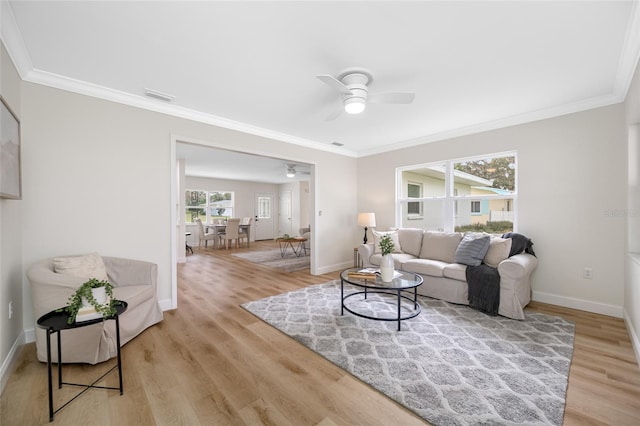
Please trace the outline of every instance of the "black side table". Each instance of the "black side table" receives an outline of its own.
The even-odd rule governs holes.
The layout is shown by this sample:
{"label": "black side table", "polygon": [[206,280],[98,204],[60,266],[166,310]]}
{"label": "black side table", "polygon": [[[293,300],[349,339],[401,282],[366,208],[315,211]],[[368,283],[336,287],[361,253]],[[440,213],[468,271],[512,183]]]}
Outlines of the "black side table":
{"label": "black side table", "polygon": [[[54,418],[54,414],[62,409],[80,396],[90,388],[99,388],[104,389],[119,390],[121,396],[123,393],[123,389],[120,340],[119,315],[125,312],[128,306],[127,302],[121,301],[115,301],[116,314],[107,318],[98,318],[86,321],[68,324],[69,315],[66,311],[57,309],[50,312],[40,317],[37,322],[38,326],[46,330],[47,334],[47,359],[48,379],[49,409],[50,423]],[[117,354],[117,364],[110,369],[91,384],[83,384],[62,382],[61,341],[61,331],[71,329],[83,327],[99,323],[108,320],[116,320]],[[53,392],[52,377],[51,354],[51,335],[58,332],[58,342],[57,346],[58,362],[58,389],[62,388],[62,384],[66,385],[84,387],[83,390],[56,410],[53,407]],[[119,381],[119,388],[94,385],[117,368],[118,369]]]}

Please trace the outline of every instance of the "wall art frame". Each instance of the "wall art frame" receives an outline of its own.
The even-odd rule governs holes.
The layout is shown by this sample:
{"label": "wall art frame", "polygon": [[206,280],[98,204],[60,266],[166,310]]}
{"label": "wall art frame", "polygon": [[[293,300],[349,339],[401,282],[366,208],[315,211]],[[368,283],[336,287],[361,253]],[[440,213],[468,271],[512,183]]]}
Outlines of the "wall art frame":
{"label": "wall art frame", "polygon": [[21,151],[20,128],[20,122],[3,97],[0,95],[0,183],[0,198],[20,200],[22,197],[21,172]]}

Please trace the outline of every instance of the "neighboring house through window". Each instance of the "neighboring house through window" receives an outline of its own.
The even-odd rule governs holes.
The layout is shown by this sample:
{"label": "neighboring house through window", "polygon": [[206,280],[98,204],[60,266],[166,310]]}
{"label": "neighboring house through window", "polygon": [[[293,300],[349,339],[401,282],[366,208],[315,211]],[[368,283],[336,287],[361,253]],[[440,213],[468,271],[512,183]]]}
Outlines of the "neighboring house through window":
{"label": "neighboring house through window", "polygon": [[[422,217],[422,202],[413,202],[409,201],[407,204],[407,209],[408,219],[417,219]],[[414,182],[408,182],[407,187],[407,198],[422,198],[422,184]]]}
{"label": "neighboring house through window", "polygon": [[517,190],[517,156],[515,152],[504,153],[429,163],[397,168],[398,187],[396,191],[396,227],[420,227],[427,230],[461,231],[474,230],[497,234],[512,231],[516,220]]}

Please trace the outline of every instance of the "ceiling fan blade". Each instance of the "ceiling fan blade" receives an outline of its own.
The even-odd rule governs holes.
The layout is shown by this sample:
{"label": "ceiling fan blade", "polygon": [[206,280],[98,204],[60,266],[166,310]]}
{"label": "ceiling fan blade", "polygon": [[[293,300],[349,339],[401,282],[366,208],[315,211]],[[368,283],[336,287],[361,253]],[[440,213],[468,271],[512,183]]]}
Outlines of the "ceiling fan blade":
{"label": "ceiling fan blade", "polygon": [[317,78],[329,86],[336,89],[341,93],[348,94],[352,93],[350,89],[336,78],[330,75],[318,75]]}
{"label": "ceiling fan blade", "polygon": [[415,97],[415,93],[411,92],[379,92],[377,93],[370,93],[367,98],[369,102],[374,103],[401,104],[407,104],[412,103]]}

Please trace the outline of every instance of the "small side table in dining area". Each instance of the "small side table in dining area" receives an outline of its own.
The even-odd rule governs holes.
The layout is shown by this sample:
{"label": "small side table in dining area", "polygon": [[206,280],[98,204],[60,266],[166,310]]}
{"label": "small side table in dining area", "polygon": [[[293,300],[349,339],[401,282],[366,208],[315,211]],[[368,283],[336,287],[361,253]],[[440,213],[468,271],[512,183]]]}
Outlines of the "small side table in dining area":
{"label": "small side table in dining area", "polygon": [[[127,302],[114,300],[116,311],[114,315],[107,318],[99,318],[81,322],[68,323],[69,315],[63,308],[54,310],[40,317],[37,322],[38,327],[45,329],[47,334],[47,361],[48,383],[49,411],[49,421],[53,421],[55,414],[87,391],[92,388],[96,388],[112,390],[119,390],[121,396],[123,392],[122,368],[121,359],[119,316],[126,311],[128,306]],[[115,320],[116,324],[117,364],[111,368],[97,379],[90,384],[83,384],[63,382],[62,375],[62,346],[61,342],[62,338],[62,331],[77,328],[84,327],[99,323],[108,320]],[[58,389],[61,389],[63,385],[75,386],[84,388],[81,392],[55,410],[53,402],[53,386],[51,352],[51,335],[58,332],[57,347],[58,375]],[[119,387],[111,387],[95,385],[101,380],[117,368],[119,379]]]}

